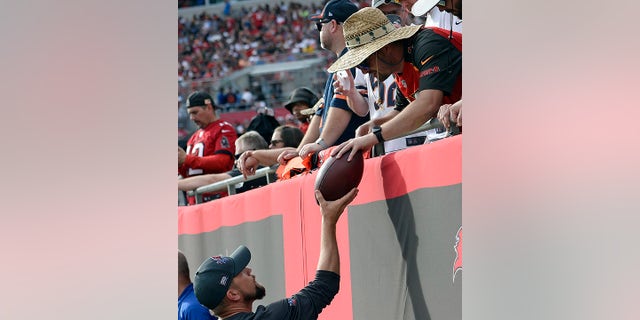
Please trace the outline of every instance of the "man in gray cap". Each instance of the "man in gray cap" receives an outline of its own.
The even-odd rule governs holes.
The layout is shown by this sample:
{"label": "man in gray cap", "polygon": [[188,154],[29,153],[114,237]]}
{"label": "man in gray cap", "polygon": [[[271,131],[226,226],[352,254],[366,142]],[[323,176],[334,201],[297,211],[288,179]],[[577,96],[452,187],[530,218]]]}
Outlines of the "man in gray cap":
{"label": "man in gray cap", "polygon": [[246,320],[251,319],[317,319],[318,315],[333,299],[339,290],[340,273],[340,262],[336,236],[336,224],[347,205],[353,201],[358,192],[356,187],[340,199],[333,201],[326,201],[317,189],[314,194],[320,205],[320,211],[322,215],[320,247],[320,251],[315,280],[311,282],[304,288],[287,299],[283,299],[272,303],[266,306],[261,305],[257,307],[256,312],[252,312],[254,301],[263,298],[266,294],[266,289],[256,281],[251,268],[247,267],[251,259],[251,254],[248,248],[240,245],[229,257],[214,256],[204,261],[197,270],[194,280],[194,292],[200,303],[213,311],[215,315],[222,319]]}

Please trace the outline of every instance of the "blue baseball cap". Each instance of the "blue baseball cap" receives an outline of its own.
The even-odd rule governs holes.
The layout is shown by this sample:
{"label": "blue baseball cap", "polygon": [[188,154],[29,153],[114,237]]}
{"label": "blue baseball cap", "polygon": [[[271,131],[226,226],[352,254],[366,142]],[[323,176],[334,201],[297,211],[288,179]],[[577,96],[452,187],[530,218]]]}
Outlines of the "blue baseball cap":
{"label": "blue baseball cap", "polygon": [[342,23],[354,13],[358,11],[358,7],[349,0],[330,0],[325,6],[320,14],[310,17],[311,21],[326,21],[335,20]]}
{"label": "blue baseball cap", "polygon": [[196,272],[193,283],[194,285],[194,292],[197,299],[201,304],[210,309],[215,309],[224,298],[229,288],[234,277],[244,270],[250,261],[252,255],[246,246],[241,245],[228,257],[217,256],[211,257],[206,260],[201,264]]}

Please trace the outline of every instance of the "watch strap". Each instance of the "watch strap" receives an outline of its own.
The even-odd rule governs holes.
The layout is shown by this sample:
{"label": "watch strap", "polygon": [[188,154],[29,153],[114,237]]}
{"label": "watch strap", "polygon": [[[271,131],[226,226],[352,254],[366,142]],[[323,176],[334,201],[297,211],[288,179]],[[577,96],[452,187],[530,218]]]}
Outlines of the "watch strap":
{"label": "watch strap", "polygon": [[381,128],[382,127],[374,127],[373,130],[373,132],[377,139],[379,143],[383,142],[385,141],[382,135]]}

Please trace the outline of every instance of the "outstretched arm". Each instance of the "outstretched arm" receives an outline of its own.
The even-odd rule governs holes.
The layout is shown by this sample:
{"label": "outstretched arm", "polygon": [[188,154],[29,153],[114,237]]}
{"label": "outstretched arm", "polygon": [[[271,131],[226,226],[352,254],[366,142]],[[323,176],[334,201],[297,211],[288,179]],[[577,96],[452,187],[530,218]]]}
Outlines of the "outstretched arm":
{"label": "outstretched arm", "polygon": [[333,201],[326,201],[319,190],[315,191],[316,198],[320,205],[320,210],[322,215],[321,234],[321,244],[317,270],[330,271],[340,275],[340,262],[336,236],[336,225],[342,213],[350,202],[354,201],[359,189],[355,188],[340,199]]}

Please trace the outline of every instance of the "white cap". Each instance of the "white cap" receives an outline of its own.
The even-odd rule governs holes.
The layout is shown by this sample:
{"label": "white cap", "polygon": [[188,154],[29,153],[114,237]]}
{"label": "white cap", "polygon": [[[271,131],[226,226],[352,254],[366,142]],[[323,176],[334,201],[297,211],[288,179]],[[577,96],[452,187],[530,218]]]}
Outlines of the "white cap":
{"label": "white cap", "polygon": [[372,7],[377,8],[382,5],[387,4],[393,3],[396,4],[401,5],[401,4],[400,0],[372,0]]}
{"label": "white cap", "polygon": [[411,13],[416,17],[421,16],[425,14],[436,6],[440,1],[441,0],[419,0],[414,3],[414,4],[411,9]]}

